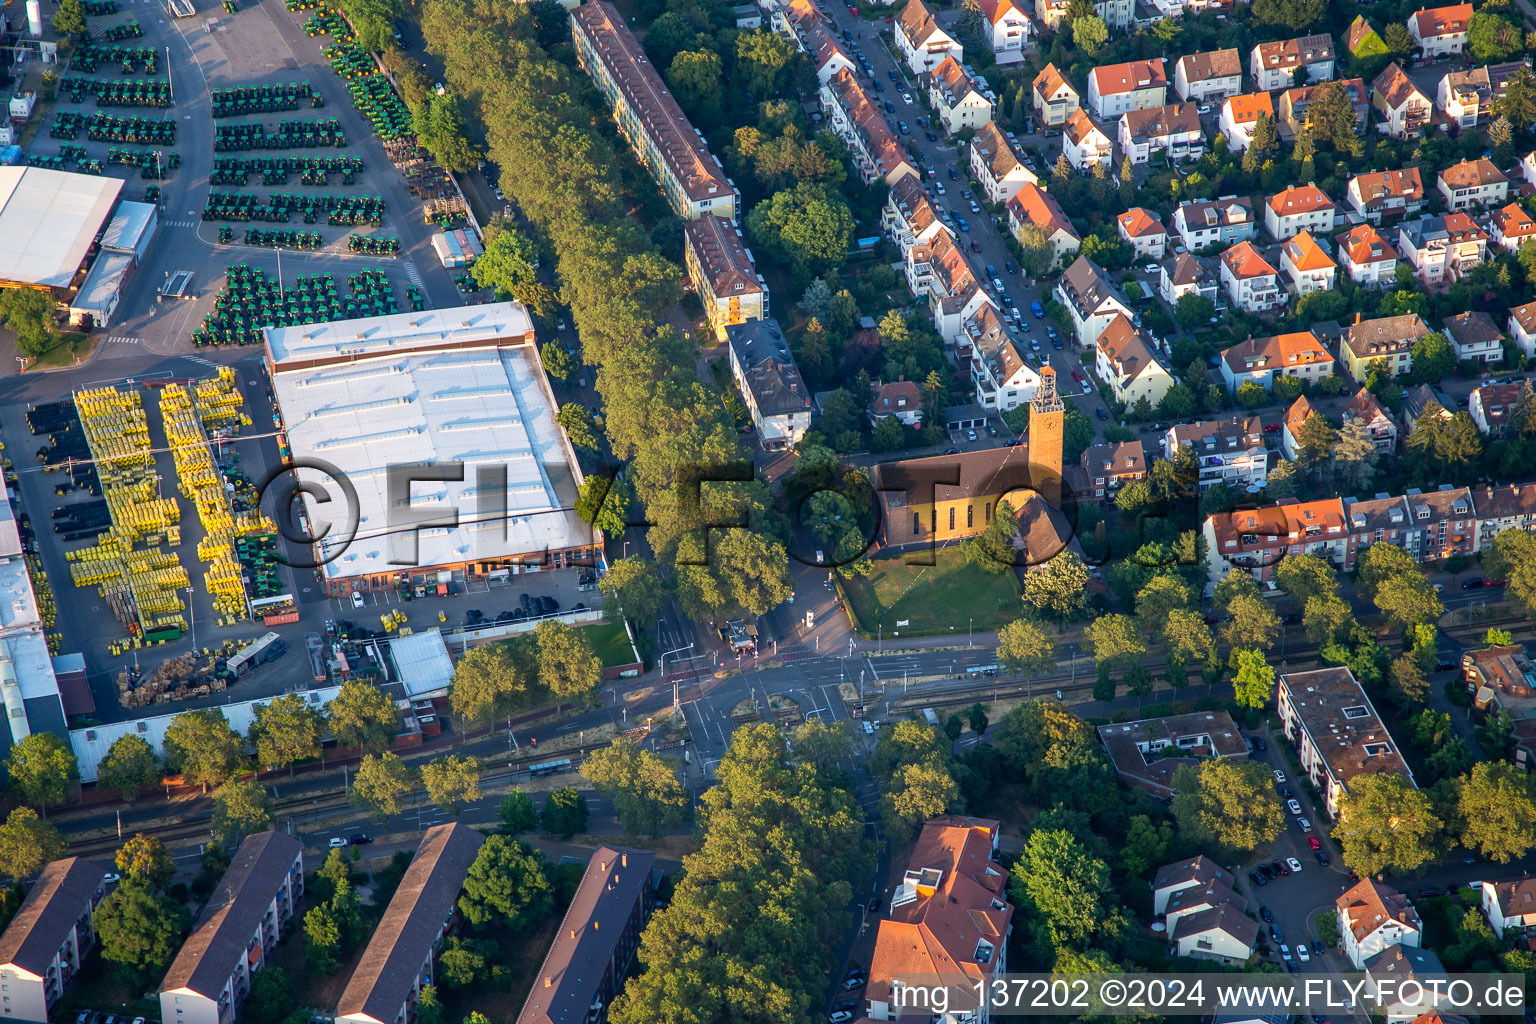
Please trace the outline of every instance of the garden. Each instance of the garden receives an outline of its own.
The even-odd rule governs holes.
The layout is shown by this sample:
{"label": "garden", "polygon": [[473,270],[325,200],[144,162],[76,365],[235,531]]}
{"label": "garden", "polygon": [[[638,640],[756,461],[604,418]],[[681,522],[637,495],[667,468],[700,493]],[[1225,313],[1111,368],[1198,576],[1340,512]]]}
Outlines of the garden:
{"label": "garden", "polygon": [[863,633],[888,637],[958,633],[957,623],[966,623],[975,631],[993,631],[1021,615],[1020,586],[1015,573],[990,574],[971,564],[958,548],[943,548],[932,552],[930,565],[915,564],[930,557],[926,553],[873,560],[869,575],[844,580],[842,585],[856,628]]}

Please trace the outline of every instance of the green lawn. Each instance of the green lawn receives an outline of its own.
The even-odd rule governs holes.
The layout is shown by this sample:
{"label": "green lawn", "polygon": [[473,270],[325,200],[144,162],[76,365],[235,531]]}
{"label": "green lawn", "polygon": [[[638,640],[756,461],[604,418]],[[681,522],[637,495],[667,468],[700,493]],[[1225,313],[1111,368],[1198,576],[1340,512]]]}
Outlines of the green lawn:
{"label": "green lawn", "polygon": [[89,357],[96,345],[96,337],[76,332],[65,332],[60,335],[60,340],[40,356],[28,362],[28,369],[50,367],[66,367],[74,364],[77,357],[82,361]]}
{"label": "green lawn", "polygon": [[580,628],[581,632],[589,641],[605,667],[612,667],[632,664],[635,658],[627,633],[622,623],[600,623]]}
{"label": "green lawn", "polygon": [[[934,552],[934,565],[910,565],[900,557],[876,559],[872,574],[843,583],[859,628],[874,634],[880,625],[885,636],[944,633],[964,631],[968,624],[975,630],[994,630],[1021,615],[1020,588],[1014,571],[993,575],[969,565],[958,549],[950,548]],[[899,620],[908,620],[908,626],[897,626]],[[926,555],[909,556],[926,559]]]}

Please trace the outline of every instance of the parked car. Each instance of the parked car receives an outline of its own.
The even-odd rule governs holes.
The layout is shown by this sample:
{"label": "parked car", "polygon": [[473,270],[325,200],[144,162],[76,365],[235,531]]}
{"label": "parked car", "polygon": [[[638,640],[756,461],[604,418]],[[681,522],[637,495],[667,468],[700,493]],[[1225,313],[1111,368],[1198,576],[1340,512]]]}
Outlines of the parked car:
{"label": "parked car", "polygon": [[1277,783],[1283,784],[1287,782],[1287,778],[1283,771],[1274,768],[1273,774]]}
{"label": "parked car", "polygon": [[904,92],[902,96],[904,102],[909,105],[914,102],[912,97],[910,93],[906,93]]}
{"label": "parked car", "polygon": [[1310,960],[1310,954],[1307,946],[1303,943],[1298,943],[1296,949],[1296,954],[1299,961],[1305,963]]}
{"label": "parked car", "polygon": [[362,593],[354,591],[351,598],[352,607],[355,609],[360,609],[364,607],[364,599]]}
{"label": "parked car", "polygon": [[1309,848],[1314,851],[1321,850],[1321,845],[1320,840],[1314,836],[1309,836],[1307,840]]}
{"label": "parked car", "polygon": [[967,440],[973,442],[977,440],[978,436],[974,429],[968,428],[965,432]]}
{"label": "parked car", "polygon": [[1279,950],[1283,960],[1288,962],[1292,960],[1292,955],[1289,946],[1285,944],[1280,944]]}
{"label": "parked car", "polygon": [[369,834],[363,833],[357,833],[349,837],[349,843],[353,846],[361,846],[373,843],[373,839]]}
{"label": "parked car", "polygon": [[854,1015],[852,1011],[846,1010],[837,1010],[828,1015],[828,1024],[845,1024],[853,1020]]}
{"label": "parked car", "polygon": [[332,849],[346,848],[348,845],[347,841],[343,838],[339,837],[331,837],[328,842],[328,847]]}
{"label": "parked car", "polygon": [[1294,856],[1286,859],[1286,865],[1290,868],[1292,872],[1299,872],[1303,869],[1300,863]]}
{"label": "parked car", "polygon": [[1263,886],[1267,884],[1268,880],[1260,871],[1255,870],[1250,872],[1250,878],[1256,886]]}
{"label": "parked car", "polygon": [[1327,866],[1329,863],[1329,859],[1328,855],[1325,851],[1319,850],[1314,852],[1316,857],[1321,866]]}
{"label": "parked car", "polygon": [[1099,420],[1104,421],[1108,421],[1108,416],[1103,408],[1096,408],[1095,412]]}
{"label": "parked car", "polygon": [[1278,860],[1271,862],[1271,866],[1279,877],[1287,877],[1291,872],[1286,864]]}
{"label": "parked car", "polygon": [[1287,802],[1287,808],[1294,816],[1301,816],[1302,810],[1298,800],[1292,799]]}
{"label": "parked car", "polygon": [[1304,817],[1295,818],[1298,828],[1304,833],[1310,833],[1312,829],[1310,821]]}
{"label": "parked car", "polygon": [[1043,319],[1045,315],[1044,309],[1040,302],[1037,300],[1031,302],[1030,309],[1033,315],[1037,318]]}
{"label": "parked car", "polygon": [[1016,276],[1018,268],[1011,260],[1005,260],[1005,269],[1008,274]]}
{"label": "parked car", "polygon": [[1480,589],[1487,586],[1487,581],[1482,578],[1475,578],[1464,581],[1461,585],[1461,589],[1466,590]]}
{"label": "parked car", "polygon": [[1327,948],[1321,940],[1314,939],[1311,944],[1314,956],[1321,957],[1325,955]]}
{"label": "parked car", "polygon": [[1260,914],[1261,920],[1267,923],[1273,923],[1274,919],[1273,914],[1267,906],[1261,905],[1259,912]]}

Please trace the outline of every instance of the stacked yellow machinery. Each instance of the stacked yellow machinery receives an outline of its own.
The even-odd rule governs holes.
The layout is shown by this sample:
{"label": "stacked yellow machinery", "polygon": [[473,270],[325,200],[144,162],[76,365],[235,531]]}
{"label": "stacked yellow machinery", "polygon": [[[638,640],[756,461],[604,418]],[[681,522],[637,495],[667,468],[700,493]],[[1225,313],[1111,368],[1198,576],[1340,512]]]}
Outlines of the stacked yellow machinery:
{"label": "stacked yellow machinery", "polygon": [[39,615],[51,655],[56,655],[60,652],[61,635],[56,629],[56,608],[55,597],[51,588],[46,571],[36,554],[26,554],[25,563],[38,608]]}
{"label": "stacked yellow machinery", "polygon": [[93,456],[114,527],[97,538],[96,545],[67,553],[75,586],[95,586],[115,615],[135,636],[152,642],[185,628],[180,592],[189,586],[187,575],[174,553],[161,550],[162,542],[179,543],[179,507],[174,498],[160,497],[146,417],[138,390],[122,391],[108,387],[76,392],[75,401],[82,428]]}
{"label": "stacked yellow machinery", "polygon": [[250,422],[240,412],[241,397],[234,386],[234,374],[226,367],[213,379],[197,382],[190,393],[185,386],[172,384],[161,390],[161,411],[181,490],[197,511],[206,535],[198,544],[198,557],[208,565],[204,580],[217,614],[232,621],[245,619],[250,613],[240,565],[233,546],[237,537],[270,531],[274,525],[259,512],[234,515],[227,497],[224,477],[216,465],[205,431]]}

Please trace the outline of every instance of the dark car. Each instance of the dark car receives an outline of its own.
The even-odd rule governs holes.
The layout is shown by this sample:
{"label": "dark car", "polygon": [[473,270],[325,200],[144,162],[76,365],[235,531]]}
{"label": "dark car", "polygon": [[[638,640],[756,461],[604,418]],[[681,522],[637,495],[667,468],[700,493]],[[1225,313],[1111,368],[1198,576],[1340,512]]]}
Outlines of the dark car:
{"label": "dark car", "polygon": [[958,449],[953,447],[952,447],[945,450],[944,454],[949,455],[953,455],[958,454]]}
{"label": "dark car", "polygon": [[868,904],[868,909],[870,913],[875,913],[879,911],[881,903],[880,897],[872,897]]}
{"label": "dark car", "polygon": [[1096,408],[1095,411],[1097,418],[1102,421],[1107,421],[1108,417],[1107,414],[1103,408]]}
{"label": "dark car", "polygon": [[1283,944],[1284,941],[1282,933],[1275,927],[1272,924],[1268,931],[1271,940],[1277,944]]}
{"label": "dark car", "polygon": [[1457,668],[1458,660],[1454,653],[1441,652],[1437,653],[1436,670],[1447,670]]}
{"label": "dark car", "polygon": [[1315,851],[1315,855],[1320,865],[1325,866],[1329,865],[1329,859],[1327,853],[1322,850]]}
{"label": "dark car", "polygon": [[955,180],[959,180],[959,176],[956,170],[952,167],[947,169],[947,172],[950,179]]}
{"label": "dark car", "polygon": [[1250,872],[1250,878],[1256,886],[1263,886],[1268,883],[1268,879],[1262,874],[1256,870]]}
{"label": "dark car", "polygon": [[1010,260],[1005,260],[1005,269],[1008,274],[1012,275],[1016,275],[1018,270],[1017,266]]}
{"label": "dark car", "polygon": [[1288,876],[1291,872],[1290,868],[1281,861],[1275,860],[1271,865],[1280,877]]}
{"label": "dark car", "polygon": [[1423,888],[1418,891],[1419,898],[1429,898],[1443,895],[1444,891],[1438,888]]}
{"label": "dark car", "polygon": [[1260,865],[1258,869],[1266,879],[1273,880],[1279,877],[1279,873],[1273,865],[1266,864]]}
{"label": "dark car", "polygon": [[1254,745],[1258,751],[1263,752],[1267,750],[1267,743],[1263,737],[1259,736],[1252,737]]}
{"label": "dark car", "polygon": [[1260,919],[1266,923],[1273,923],[1274,919],[1273,914],[1267,906],[1260,906]]}
{"label": "dark car", "polygon": [[1315,956],[1320,957],[1326,955],[1327,948],[1321,940],[1314,939],[1311,943],[1312,951]]}
{"label": "dark car", "polygon": [[1294,974],[1299,973],[1299,966],[1293,961],[1286,961],[1285,966],[1288,972]]}
{"label": "dark car", "polygon": [[350,845],[357,846],[369,845],[373,842],[373,838],[369,835],[365,833],[359,833],[350,836],[349,841]]}
{"label": "dark car", "polygon": [[1463,582],[1460,587],[1464,590],[1480,589],[1487,586],[1487,581],[1482,578],[1474,578]]}

